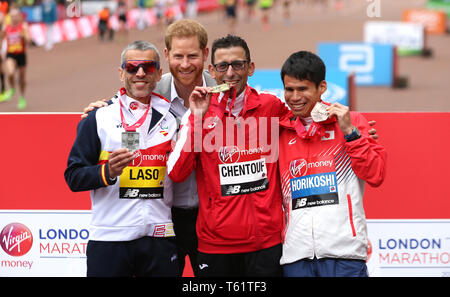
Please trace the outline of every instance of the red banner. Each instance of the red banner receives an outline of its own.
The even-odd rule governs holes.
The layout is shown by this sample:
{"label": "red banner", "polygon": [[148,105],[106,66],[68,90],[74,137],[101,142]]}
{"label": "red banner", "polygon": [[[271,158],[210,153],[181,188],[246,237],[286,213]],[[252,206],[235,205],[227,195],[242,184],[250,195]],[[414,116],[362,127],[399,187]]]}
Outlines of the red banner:
{"label": "red banner", "polygon": [[[445,186],[448,181],[448,166],[450,162],[448,151],[450,144],[450,113],[364,113],[367,119],[377,121],[376,128],[380,136],[379,141],[387,148],[388,156],[387,178],[379,188],[372,188],[367,185],[364,201],[367,218],[372,219],[440,219],[449,218],[450,201]],[[46,114],[0,114],[0,121],[2,145],[0,147],[1,165],[0,176],[0,209],[63,210],[89,210],[91,206],[89,192],[72,193],[65,182],[63,174],[67,163],[67,158],[76,135],[76,129],[81,114],[68,114],[48,113]]]}

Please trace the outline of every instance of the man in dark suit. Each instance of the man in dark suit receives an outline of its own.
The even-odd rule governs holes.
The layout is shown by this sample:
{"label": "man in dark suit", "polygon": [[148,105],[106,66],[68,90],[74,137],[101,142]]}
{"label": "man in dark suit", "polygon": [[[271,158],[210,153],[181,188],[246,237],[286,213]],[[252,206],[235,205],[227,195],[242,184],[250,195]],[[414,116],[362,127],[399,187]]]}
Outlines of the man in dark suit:
{"label": "man in dark suit", "polygon": [[[171,72],[163,75],[154,92],[158,93],[171,101],[171,111],[180,123],[182,117],[189,108],[189,97],[195,86],[212,86],[217,85],[215,81],[204,68],[209,52],[207,45],[208,37],[205,29],[201,24],[193,20],[184,19],[174,23],[167,28],[165,36],[165,56]],[[174,200],[172,210],[172,216],[176,237],[180,267],[180,273],[182,273],[185,265],[185,256],[189,256],[194,275],[198,275],[196,222],[199,202],[195,172],[192,172],[188,179],[180,183],[174,183]]]}

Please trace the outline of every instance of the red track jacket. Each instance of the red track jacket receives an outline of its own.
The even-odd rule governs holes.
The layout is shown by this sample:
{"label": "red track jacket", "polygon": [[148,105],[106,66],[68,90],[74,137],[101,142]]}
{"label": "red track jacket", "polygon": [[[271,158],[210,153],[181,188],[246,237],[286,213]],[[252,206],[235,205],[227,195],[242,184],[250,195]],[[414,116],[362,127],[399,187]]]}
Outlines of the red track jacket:
{"label": "red track jacket", "polygon": [[280,180],[277,162],[279,119],[289,118],[291,114],[288,108],[274,95],[260,93],[248,86],[244,98],[244,106],[237,119],[220,109],[222,93],[213,95],[210,107],[199,125],[203,125],[203,129],[199,129],[194,122],[194,115],[189,112],[184,116],[176,145],[168,160],[168,172],[171,179],[176,182],[182,182],[195,169],[198,186],[199,202],[199,212],[197,222],[198,250],[205,253],[242,253],[268,248],[281,243],[282,225],[282,204],[280,188]]}

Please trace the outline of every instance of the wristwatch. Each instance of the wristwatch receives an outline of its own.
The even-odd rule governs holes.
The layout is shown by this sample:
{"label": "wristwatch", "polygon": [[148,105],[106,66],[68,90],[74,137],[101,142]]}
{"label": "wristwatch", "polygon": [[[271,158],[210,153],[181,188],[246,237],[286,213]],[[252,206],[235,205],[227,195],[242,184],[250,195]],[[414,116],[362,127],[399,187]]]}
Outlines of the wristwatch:
{"label": "wristwatch", "polygon": [[351,133],[343,136],[345,137],[345,138],[347,142],[349,142],[360,138],[361,136],[361,134],[357,127],[353,127],[353,129]]}

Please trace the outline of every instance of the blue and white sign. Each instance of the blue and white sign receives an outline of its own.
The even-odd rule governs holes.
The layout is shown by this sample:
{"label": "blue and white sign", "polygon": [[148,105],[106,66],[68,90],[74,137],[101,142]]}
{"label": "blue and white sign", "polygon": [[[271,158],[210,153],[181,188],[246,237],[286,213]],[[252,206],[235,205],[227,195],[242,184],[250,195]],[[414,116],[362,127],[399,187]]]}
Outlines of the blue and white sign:
{"label": "blue and white sign", "polygon": [[[337,102],[347,106],[349,105],[349,75],[347,72],[336,69],[327,69],[326,75],[327,91],[323,94],[322,98],[324,101],[332,103]],[[279,69],[266,69],[264,70],[256,70],[253,76],[249,77],[248,84],[259,92],[267,92],[273,94],[284,101],[284,88]]]}
{"label": "blue and white sign", "polygon": [[280,73],[280,69],[264,69],[260,70],[255,70],[254,74],[248,79],[248,84],[259,92],[263,92],[262,91],[270,93],[276,96],[284,101],[284,88]]}
{"label": "blue and white sign", "polygon": [[335,68],[348,73],[355,72],[355,83],[359,86],[392,86],[394,78],[394,49],[393,45],[387,44],[374,44],[353,42],[351,43],[319,43],[318,50],[319,55],[325,63],[327,69]]}
{"label": "blue and white sign", "polygon": [[337,102],[345,106],[349,106],[350,98],[350,85],[349,78],[350,74],[335,68],[326,68],[326,77],[325,79],[327,83],[327,88],[326,92],[322,96],[322,100],[331,103]]}

